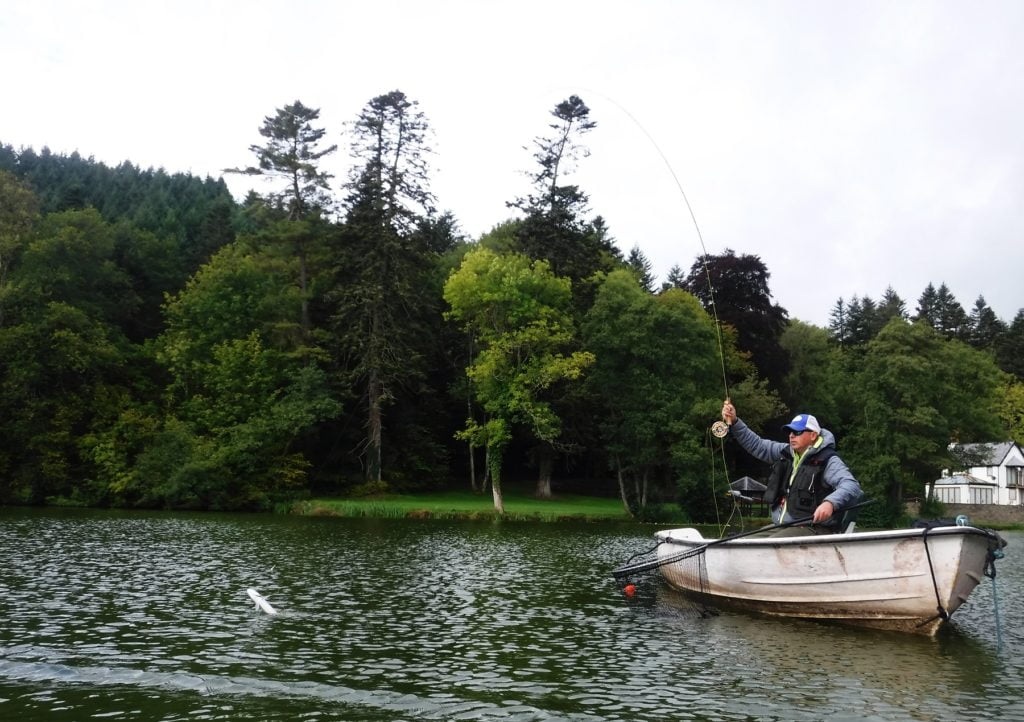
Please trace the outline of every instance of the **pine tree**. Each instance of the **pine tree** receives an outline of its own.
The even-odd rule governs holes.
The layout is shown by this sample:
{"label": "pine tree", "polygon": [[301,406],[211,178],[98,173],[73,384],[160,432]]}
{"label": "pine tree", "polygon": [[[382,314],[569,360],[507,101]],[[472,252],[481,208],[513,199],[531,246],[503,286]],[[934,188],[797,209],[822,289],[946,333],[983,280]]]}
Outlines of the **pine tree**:
{"label": "pine tree", "polygon": [[430,269],[426,254],[429,235],[416,232],[433,210],[433,196],[429,189],[428,144],[429,124],[416,103],[397,90],[371,99],[351,125],[352,155],[358,162],[351,172],[345,204],[347,211],[341,242],[334,250],[334,282],[327,298],[331,324],[339,342],[338,354],[347,366],[361,397],[366,418],[363,449],[367,482],[383,482],[384,415],[386,407],[423,379],[420,335],[423,331],[426,316],[439,311],[422,288]]}
{"label": "pine tree", "polygon": [[941,283],[936,295],[936,308],[937,324],[935,328],[947,338],[965,340],[969,334],[969,319],[961,304],[955,298],[945,283]]}
{"label": "pine tree", "polygon": [[979,295],[969,317],[969,343],[976,348],[985,349],[990,349],[994,347],[999,337],[1008,330],[1006,324],[1000,320],[986,302],[983,295]]}
{"label": "pine tree", "polygon": [[[266,116],[259,132],[267,141],[265,145],[252,145],[249,150],[257,156],[259,165],[242,169],[226,169],[224,172],[266,177],[279,186],[267,196],[270,203],[281,206],[286,212],[288,221],[295,223],[316,219],[333,204],[328,191],[332,175],[321,169],[320,161],[337,149],[337,144],[324,148],[318,147],[327,131],[313,125],[319,118],[319,109],[309,108],[297,101],[278,109],[275,116]],[[308,247],[311,239],[309,229],[297,226],[281,233],[283,240],[292,244],[299,263],[299,285],[302,296],[301,321],[304,332],[308,335],[310,328],[308,297]]]}
{"label": "pine tree", "polygon": [[829,332],[829,338],[841,348],[844,348],[849,343],[848,316],[848,305],[841,296],[834,305],[830,313],[830,320],[828,328]]}
{"label": "pine tree", "polygon": [[1024,308],[1017,311],[1017,313],[1006,332],[999,336],[996,343],[996,357],[999,367],[1003,370],[1014,375],[1024,382]]}
{"label": "pine tree", "polygon": [[907,316],[905,304],[903,300],[890,285],[886,289],[878,305],[877,310],[879,325],[879,330],[894,318],[906,320]]}
{"label": "pine tree", "polygon": [[939,322],[937,304],[938,300],[936,290],[933,284],[929,283],[918,300],[916,313],[912,320],[926,323],[933,328],[938,328]]}
{"label": "pine tree", "polygon": [[681,268],[678,264],[674,264],[670,269],[661,287],[660,292],[664,292],[672,288],[684,289],[685,285],[685,279],[686,277]]}
{"label": "pine tree", "polygon": [[631,267],[639,282],[642,288],[650,293],[654,293],[654,277],[652,271],[652,264],[646,256],[638,246],[634,246],[627,257],[626,263]]}
{"label": "pine tree", "polygon": [[[617,255],[603,220],[598,217],[589,223],[584,219],[588,209],[589,198],[577,185],[565,183],[565,178],[573,171],[578,160],[589,155],[589,151],[582,143],[583,136],[595,128],[597,123],[590,118],[590,110],[578,96],[574,95],[556,105],[551,114],[555,121],[549,124],[551,134],[533,139],[537,169],[528,174],[534,186],[532,194],[508,203],[509,207],[517,208],[525,214],[518,234],[519,248],[531,258],[548,261],[554,274],[570,278],[578,295],[580,281],[590,278],[596,270],[611,268],[610,260]],[[589,305],[587,298],[582,304],[577,298],[576,305]]]}

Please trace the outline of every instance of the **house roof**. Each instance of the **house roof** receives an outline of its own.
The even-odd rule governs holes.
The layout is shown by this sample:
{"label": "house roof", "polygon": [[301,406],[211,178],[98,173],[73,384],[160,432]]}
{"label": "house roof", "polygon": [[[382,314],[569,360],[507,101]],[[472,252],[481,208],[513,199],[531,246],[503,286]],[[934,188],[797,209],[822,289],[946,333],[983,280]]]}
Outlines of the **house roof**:
{"label": "house roof", "polygon": [[[1004,442],[957,444],[951,450],[955,456],[969,466],[1001,466],[1011,451],[1016,448],[1020,451],[1019,445],[1013,441]],[[1006,466],[1024,466],[1024,464],[1012,459]]]}
{"label": "house roof", "polygon": [[766,490],[766,485],[748,476],[744,476],[730,483],[731,489],[738,491],[757,491],[762,492]]}
{"label": "house roof", "polygon": [[955,474],[935,480],[934,484],[937,486],[958,485],[986,486],[997,487],[998,483],[988,480],[984,480],[966,473],[955,473]]}

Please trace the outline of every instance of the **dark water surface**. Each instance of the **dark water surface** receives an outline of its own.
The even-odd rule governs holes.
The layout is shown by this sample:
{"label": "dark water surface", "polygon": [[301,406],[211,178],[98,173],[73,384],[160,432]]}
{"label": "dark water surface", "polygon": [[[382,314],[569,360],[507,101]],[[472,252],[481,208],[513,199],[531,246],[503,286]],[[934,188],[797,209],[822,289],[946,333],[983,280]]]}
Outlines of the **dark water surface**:
{"label": "dark water surface", "polygon": [[[653,529],[614,525],[321,519],[315,518],[0,509],[0,719],[7,720],[491,720],[1024,720],[1024,611],[1020,602],[1024,573],[1024,535],[1012,534],[997,580],[1003,649],[997,649],[992,583],[987,579],[955,617],[955,625],[935,639],[730,613],[706,620],[692,616],[682,599],[656,582],[646,583],[634,599],[626,600],[610,578],[610,569],[650,542]],[[254,586],[281,612],[275,616],[256,613],[244,590]]]}

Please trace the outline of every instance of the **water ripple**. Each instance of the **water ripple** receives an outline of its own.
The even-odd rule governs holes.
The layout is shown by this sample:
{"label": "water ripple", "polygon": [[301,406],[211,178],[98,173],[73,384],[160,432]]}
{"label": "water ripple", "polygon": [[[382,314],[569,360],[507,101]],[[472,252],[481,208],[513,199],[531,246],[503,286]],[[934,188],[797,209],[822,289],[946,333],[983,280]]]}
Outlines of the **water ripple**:
{"label": "water ripple", "polygon": [[[623,597],[610,580],[609,569],[649,542],[649,531],[596,525],[511,524],[300,519],[258,516],[0,511],[0,688],[0,717],[73,720],[103,714],[122,719],[342,719],[678,720],[1022,719],[1020,611],[1008,603],[1006,650],[995,654],[987,584],[957,616],[961,627],[933,640],[828,625],[727,614],[706,620],[696,618],[688,602],[656,582],[646,582],[633,600]],[[280,612],[275,617],[255,612],[244,589],[255,586]],[[1012,589],[1024,576],[1009,560],[999,584]]]}

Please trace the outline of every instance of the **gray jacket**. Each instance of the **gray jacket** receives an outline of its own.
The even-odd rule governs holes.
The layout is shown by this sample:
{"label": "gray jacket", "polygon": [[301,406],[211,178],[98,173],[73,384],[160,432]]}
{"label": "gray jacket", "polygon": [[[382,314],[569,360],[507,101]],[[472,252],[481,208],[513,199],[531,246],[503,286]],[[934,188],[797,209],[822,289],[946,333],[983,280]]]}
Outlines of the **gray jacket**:
{"label": "gray jacket", "polygon": [[[843,461],[837,455],[833,455],[824,466],[822,481],[834,490],[824,499],[832,503],[837,513],[861,500],[863,493],[859,484]],[[790,448],[788,443],[773,441],[761,438],[740,419],[736,419],[731,428],[731,435],[746,452],[765,462],[774,464]],[[807,449],[806,453],[808,458],[826,448],[835,447],[835,436],[829,431],[823,428],[820,435],[824,441],[820,447]],[[780,508],[772,509],[773,523],[781,523],[793,521],[787,511],[785,519],[776,519]]]}

